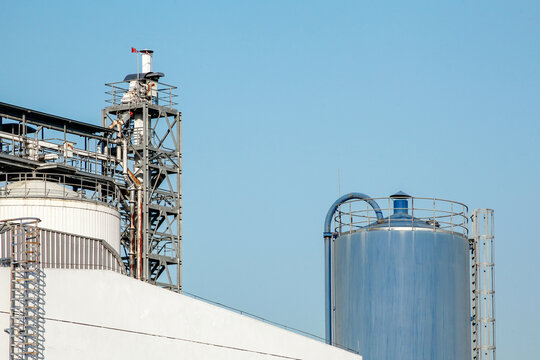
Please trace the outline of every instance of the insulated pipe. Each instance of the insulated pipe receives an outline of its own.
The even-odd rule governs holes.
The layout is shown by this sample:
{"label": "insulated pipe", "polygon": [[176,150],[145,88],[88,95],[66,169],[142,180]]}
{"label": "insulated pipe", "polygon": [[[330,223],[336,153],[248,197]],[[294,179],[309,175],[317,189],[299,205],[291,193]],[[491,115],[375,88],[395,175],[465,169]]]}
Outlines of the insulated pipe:
{"label": "insulated pipe", "polygon": [[333,239],[334,235],[331,231],[331,224],[334,215],[340,205],[350,200],[357,199],[366,201],[375,211],[378,221],[383,221],[383,215],[378,204],[367,195],[360,193],[349,193],[344,195],[335,201],[330,208],[326,216],[324,227],[325,259],[325,270],[326,312],[325,316],[326,324],[326,340],[329,345],[334,345],[334,309],[335,311],[333,284],[334,271],[333,250]]}
{"label": "insulated pipe", "polygon": [[116,130],[118,133],[118,137],[122,138],[122,132],[121,134],[122,127],[124,123],[122,120],[118,119],[116,120],[114,120],[108,127],[108,129],[111,129],[116,128]]}
{"label": "insulated pipe", "polygon": [[128,174],[128,151],[127,140],[124,138],[122,141],[122,164],[123,176],[125,180],[129,183],[130,180]]}

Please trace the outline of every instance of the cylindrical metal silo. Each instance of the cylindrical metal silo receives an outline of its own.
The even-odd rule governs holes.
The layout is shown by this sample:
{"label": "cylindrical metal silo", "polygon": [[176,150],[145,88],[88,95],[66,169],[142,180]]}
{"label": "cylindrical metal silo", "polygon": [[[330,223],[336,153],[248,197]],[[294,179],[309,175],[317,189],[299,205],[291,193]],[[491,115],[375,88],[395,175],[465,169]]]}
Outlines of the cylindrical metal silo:
{"label": "cylindrical metal silo", "polygon": [[[367,360],[385,360],[390,359],[413,360],[423,359],[438,360],[470,359],[470,292],[469,243],[467,233],[467,209],[465,205],[442,200],[413,198],[403,193],[399,193],[389,198],[377,199],[388,203],[388,207],[381,209],[376,200],[362,194],[352,193],[337,200],[328,213],[325,228],[326,253],[327,329],[327,339],[330,343],[357,351]],[[332,232],[332,220],[335,224]]]}
{"label": "cylindrical metal silo", "polygon": [[103,240],[111,246],[116,252],[120,252],[120,216],[118,210],[104,202],[86,198],[83,194],[69,189],[61,183],[57,183],[40,179],[30,179],[28,180],[10,182],[0,188],[0,219],[9,219],[21,217],[35,217],[41,220],[40,227],[47,229]]}

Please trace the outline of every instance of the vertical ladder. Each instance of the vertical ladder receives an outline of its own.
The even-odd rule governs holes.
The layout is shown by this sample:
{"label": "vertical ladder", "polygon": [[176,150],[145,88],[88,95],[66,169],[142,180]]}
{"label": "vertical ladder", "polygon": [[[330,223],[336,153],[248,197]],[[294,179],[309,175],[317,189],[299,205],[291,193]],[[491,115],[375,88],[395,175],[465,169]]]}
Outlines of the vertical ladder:
{"label": "vertical ladder", "polygon": [[40,358],[40,338],[42,323],[40,303],[41,290],[40,267],[40,240],[38,224],[39,219],[26,219],[11,222],[11,293],[10,326],[9,330],[10,336],[10,360],[27,360]]}
{"label": "vertical ladder", "polygon": [[471,217],[472,223],[471,260],[471,275],[473,288],[472,305],[472,336],[473,360],[495,360],[495,323],[494,300],[495,293],[494,288],[494,253],[493,249],[494,235],[493,210],[489,209],[475,209]]}

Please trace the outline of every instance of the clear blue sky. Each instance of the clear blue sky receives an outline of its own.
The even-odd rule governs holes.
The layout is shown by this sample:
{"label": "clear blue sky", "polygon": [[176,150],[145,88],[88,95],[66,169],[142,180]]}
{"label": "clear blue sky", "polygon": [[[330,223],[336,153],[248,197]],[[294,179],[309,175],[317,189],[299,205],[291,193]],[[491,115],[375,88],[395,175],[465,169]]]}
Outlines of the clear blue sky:
{"label": "clear blue sky", "polygon": [[538,357],[540,310],[539,180],[540,58],[540,3],[536,1],[408,1],[229,1],[179,1],[97,1],[4,1],[0,14],[2,37],[0,100],[97,124],[105,99],[103,83],[121,80],[136,68],[135,57],[129,52],[130,46],[155,49],[155,69],[167,74],[163,81],[180,86],[183,121],[184,187],[184,285],[186,290],[322,336],[324,322],[322,221],[328,208],[338,195],[337,170],[341,169],[341,192],[357,191],[380,197],[402,190],[416,196],[438,197],[464,202],[471,208],[494,208],[496,216],[497,353],[502,360]]}

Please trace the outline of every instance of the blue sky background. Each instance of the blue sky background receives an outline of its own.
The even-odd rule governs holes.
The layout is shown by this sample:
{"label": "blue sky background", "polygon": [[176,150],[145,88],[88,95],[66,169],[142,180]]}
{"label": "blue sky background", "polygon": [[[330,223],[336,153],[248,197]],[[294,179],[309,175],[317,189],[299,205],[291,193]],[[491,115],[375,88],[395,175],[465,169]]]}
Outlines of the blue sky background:
{"label": "blue sky background", "polygon": [[225,1],[100,2],[4,1],[0,13],[2,40],[0,101],[99,124],[101,108],[105,106],[104,83],[122,80],[125,74],[136,71],[136,60],[129,47],[155,49],[155,70],[166,73],[165,82],[179,86],[183,122],[184,192],[184,288],[188,291],[318,335],[323,335],[324,319],[322,226],[325,212],[338,195],[337,169],[341,171],[341,192],[357,191],[384,197],[401,189],[415,196],[438,197],[463,202],[471,208],[494,208],[496,217],[496,277],[497,355],[503,359],[535,358],[538,354],[540,307],[539,185],[540,3],[536,1],[408,1]]}

